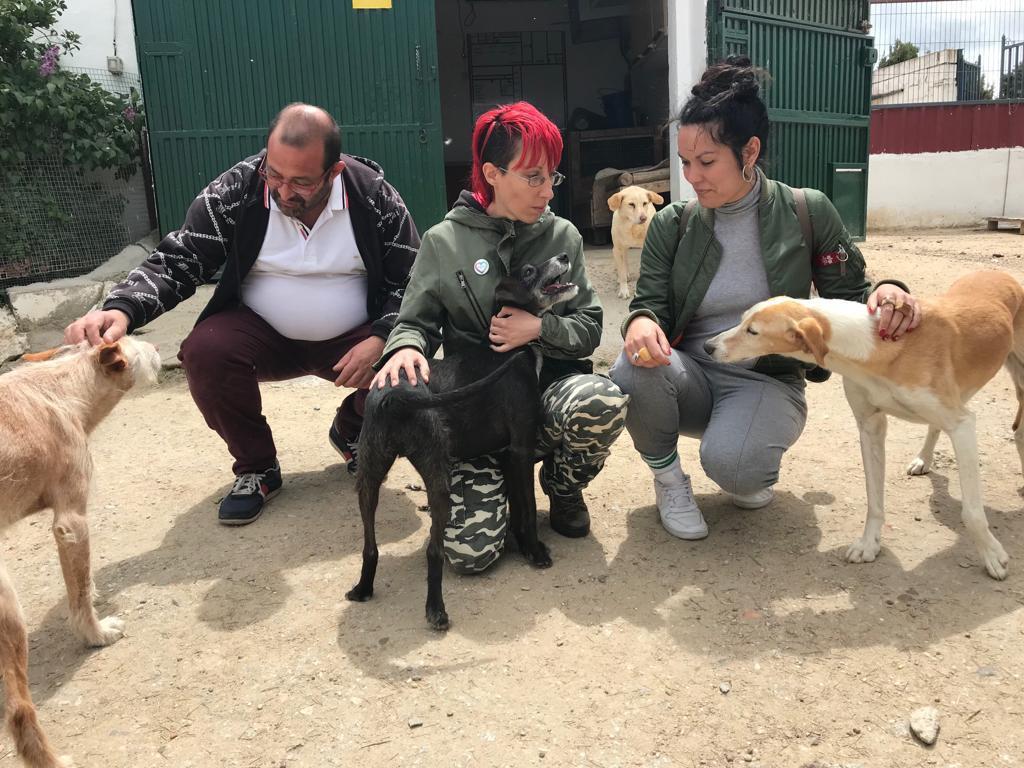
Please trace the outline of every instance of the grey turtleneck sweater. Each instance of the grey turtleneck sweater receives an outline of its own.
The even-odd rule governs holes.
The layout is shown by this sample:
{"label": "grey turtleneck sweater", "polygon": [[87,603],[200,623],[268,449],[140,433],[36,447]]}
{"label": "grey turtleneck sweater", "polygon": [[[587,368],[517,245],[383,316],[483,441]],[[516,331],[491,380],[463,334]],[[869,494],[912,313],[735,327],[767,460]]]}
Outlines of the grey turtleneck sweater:
{"label": "grey turtleneck sweater", "polygon": [[[685,329],[681,349],[689,355],[706,356],[702,346],[706,340],[736,325],[747,308],[771,296],[761,251],[758,208],[761,185],[759,177],[751,190],[740,200],[722,206],[715,211],[714,235],[722,249],[722,257],[716,273],[701,303]],[[752,367],[754,360],[741,363],[744,367]]]}

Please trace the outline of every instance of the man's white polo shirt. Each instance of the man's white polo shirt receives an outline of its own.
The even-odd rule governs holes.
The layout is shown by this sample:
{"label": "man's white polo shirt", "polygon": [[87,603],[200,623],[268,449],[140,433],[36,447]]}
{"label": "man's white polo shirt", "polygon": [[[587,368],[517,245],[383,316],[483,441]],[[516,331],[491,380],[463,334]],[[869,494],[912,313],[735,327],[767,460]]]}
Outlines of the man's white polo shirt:
{"label": "man's white polo shirt", "polygon": [[341,173],[333,182],[327,205],[312,228],[307,229],[301,222],[282,213],[270,195],[266,193],[264,203],[270,208],[266,236],[257,259],[242,285],[242,302],[258,314],[283,336],[296,340],[317,341],[333,338],[367,322],[367,276],[365,266],[356,244],[342,178]]}

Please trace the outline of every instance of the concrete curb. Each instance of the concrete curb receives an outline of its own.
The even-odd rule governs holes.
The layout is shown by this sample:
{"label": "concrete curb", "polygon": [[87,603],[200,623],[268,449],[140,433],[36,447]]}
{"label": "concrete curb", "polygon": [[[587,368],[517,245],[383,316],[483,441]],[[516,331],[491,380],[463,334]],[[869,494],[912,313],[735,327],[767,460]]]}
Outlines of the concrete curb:
{"label": "concrete curb", "polygon": [[60,340],[62,328],[100,303],[113,285],[144,260],[155,248],[158,241],[155,231],[138,241],[127,246],[101,266],[83,276],[12,287],[7,290],[11,310],[0,309],[0,362],[16,357],[28,349],[29,341],[34,346],[40,343],[51,346]]}

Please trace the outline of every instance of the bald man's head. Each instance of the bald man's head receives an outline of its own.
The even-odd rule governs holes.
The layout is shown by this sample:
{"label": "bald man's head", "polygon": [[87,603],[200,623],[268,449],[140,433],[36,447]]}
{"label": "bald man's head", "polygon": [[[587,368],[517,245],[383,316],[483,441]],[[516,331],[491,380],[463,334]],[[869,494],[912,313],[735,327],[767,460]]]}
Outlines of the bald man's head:
{"label": "bald man's head", "polygon": [[331,115],[321,108],[302,103],[293,103],[282,109],[271,122],[268,132],[268,144],[271,136],[283,144],[298,148],[304,148],[315,143],[323,147],[323,166],[325,170],[338,161],[341,149],[341,136],[339,127]]}

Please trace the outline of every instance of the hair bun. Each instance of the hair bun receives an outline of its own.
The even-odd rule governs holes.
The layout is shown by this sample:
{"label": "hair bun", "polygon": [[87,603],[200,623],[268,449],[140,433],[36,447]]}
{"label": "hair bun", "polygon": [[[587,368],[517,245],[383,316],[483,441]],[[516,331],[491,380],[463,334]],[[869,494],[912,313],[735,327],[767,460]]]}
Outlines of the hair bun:
{"label": "hair bun", "polygon": [[751,60],[747,56],[732,55],[708,68],[703,74],[701,79],[691,90],[692,95],[706,102],[720,103],[728,99],[735,99],[743,101],[759,98],[760,90],[760,79],[764,72],[752,66]]}

